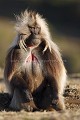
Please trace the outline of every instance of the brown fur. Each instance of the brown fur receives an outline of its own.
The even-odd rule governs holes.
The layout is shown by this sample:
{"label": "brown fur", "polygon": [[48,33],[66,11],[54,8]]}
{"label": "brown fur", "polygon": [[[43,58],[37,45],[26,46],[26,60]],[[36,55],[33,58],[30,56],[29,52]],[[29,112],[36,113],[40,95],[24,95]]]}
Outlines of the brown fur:
{"label": "brown fur", "polygon": [[[25,109],[28,111],[32,111],[42,109],[46,109],[46,110],[50,108],[51,110],[53,109],[60,110],[65,108],[64,101],[62,95],[63,95],[66,78],[66,71],[59,51],[58,48],[54,42],[52,42],[48,28],[46,23],[44,19],[37,13],[30,11],[25,11],[24,14],[21,15],[21,17],[16,17],[18,18],[16,26],[16,28],[18,32],[18,36],[15,41],[16,41],[10,48],[9,50],[6,58],[5,69],[4,76],[5,74],[5,80],[8,86],[9,91],[12,96],[13,96],[12,99],[10,106],[12,109],[17,110]],[[33,58],[30,58],[30,62],[29,60],[29,57],[31,57],[33,56]],[[33,47],[27,47],[31,45]]]}

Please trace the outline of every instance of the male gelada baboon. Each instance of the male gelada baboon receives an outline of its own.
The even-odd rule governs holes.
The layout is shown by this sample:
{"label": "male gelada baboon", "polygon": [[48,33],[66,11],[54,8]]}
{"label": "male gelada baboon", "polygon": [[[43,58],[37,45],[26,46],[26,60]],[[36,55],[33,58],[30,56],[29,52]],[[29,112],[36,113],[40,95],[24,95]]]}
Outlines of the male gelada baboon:
{"label": "male gelada baboon", "polygon": [[26,111],[45,110],[61,110],[65,109],[64,101],[62,95],[63,97],[63,93],[66,79],[66,71],[62,60],[61,55],[57,46],[52,40],[48,28],[48,26],[44,19],[37,13],[33,11],[29,11],[27,10],[19,16],[17,16],[16,28],[17,32],[17,36],[10,47],[6,58],[5,69],[4,73],[5,79],[9,92],[12,96],[12,99],[9,107],[13,109],[14,110],[18,110],[25,109]]}

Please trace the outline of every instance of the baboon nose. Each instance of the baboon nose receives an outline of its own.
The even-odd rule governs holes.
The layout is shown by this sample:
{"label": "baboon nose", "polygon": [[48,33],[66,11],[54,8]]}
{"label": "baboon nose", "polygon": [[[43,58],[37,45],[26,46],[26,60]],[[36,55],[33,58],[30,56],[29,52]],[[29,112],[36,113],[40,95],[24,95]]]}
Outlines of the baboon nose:
{"label": "baboon nose", "polygon": [[39,28],[41,27],[37,27],[36,29],[35,27],[34,34],[38,35],[39,34],[41,29]]}

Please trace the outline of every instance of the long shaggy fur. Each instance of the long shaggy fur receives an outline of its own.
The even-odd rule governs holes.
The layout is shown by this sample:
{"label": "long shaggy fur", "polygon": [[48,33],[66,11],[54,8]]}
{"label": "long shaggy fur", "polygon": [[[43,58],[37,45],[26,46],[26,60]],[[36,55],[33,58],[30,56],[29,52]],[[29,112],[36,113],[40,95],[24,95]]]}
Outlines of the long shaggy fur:
{"label": "long shaggy fur", "polygon": [[[20,90],[27,89],[29,89],[30,93],[31,93],[37,108],[46,109],[50,106],[51,106],[56,109],[54,104],[58,105],[58,108],[64,108],[64,104],[62,96],[63,95],[66,79],[66,72],[59,50],[58,46],[55,44],[51,38],[50,32],[49,31],[48,26],[44,18],[42,18],[42,16],[37,13],[36,13],[33,11],[27,11],[27,10],[23,13],[21,13],[21,16],[17,16],[16,19],[17,19],[16,26],[17,36],[11,45],[8,51],[8,53],[6,59],[4,75],[5,76],[5,80],[8,86],[9,91],[13,96],[13,98],[10,106],[15,109],[19,108],[20,110],[21,106],[19,103],[16,107],[17,102],[20,103],[20,101],[14,99],[19,99],[23,96],[20,96],[17,98],[15,97],[17,93],[19,95],[19,94],[17,91],[15,95],[14,89],[16,92],[15,88],[18,86]],[[26,69],[23,64],[19,64],[22,58],[24,62],[25,61],[23,58],[25,55],[23,51],[24,56],[23,57],[22,52],[18,51],[19,49],[21,50],[23,48],[20,48],[16,51],[18,44],[19,46],[20,37],[21,33],[24,37],[24,39],[26,39],[30,36],[30,32],[28,29],[28,25],[33,26],[34,22],[39,26],[40,26],[41,30],[39,35],[40,39],[40,44],[32,50],[30,50],[31,52],[37,56],[38,60],[40,63],[40,65],[34,65],[33,73],[35,74],[34,76],[31,72],[31,69],[23,62],[27,67],[27,71],[24,75],[23,73],[24,73],[23,67],[24,68]],[[28,50],[26,50],[29,47],[25,48],[23,44],[22,44],[24,48],[26,51],[26,55],[25,59],[29,54]],[[36,91],[38,91],[39,89],[39,94],[42,96],[38,96]],[[45,102],[46,101],[50,101],[50,103],[46,103],[47,105],[46,107]],[[36,79],[37,83],[33,82],[34,80],[32,79]],[[58,101],[59,105],[55,102],[54,101],[54,100]],[[44,100],[41,99],[43,94],[44,98],[43,96]],[[49,95],[53,95],[51,99]],[[42,100],[40,101],[39,99],[38,101],[38,97]],[[41,93],[45,90],[44,94]],[[27,79],[29,79],[29,82],[27,82]],[[15,103],[14,105],[14,101],[18,101]],[[17,83],[17,81],[16,79],[18,79],[18,81]],[[45,87],[47,86],[51,86],[49,87]],[[25,35],[27,37],[25,38]],[[46,96],[48,95],[49,97]],[[21,103],[23,103],[22,101]],[[46,88],[46,91],[45,89]]]}

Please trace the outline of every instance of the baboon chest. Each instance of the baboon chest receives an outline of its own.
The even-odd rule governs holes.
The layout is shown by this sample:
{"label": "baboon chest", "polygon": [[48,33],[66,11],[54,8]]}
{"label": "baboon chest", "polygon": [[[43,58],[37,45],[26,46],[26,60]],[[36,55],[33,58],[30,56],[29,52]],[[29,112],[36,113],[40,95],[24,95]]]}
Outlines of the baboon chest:
{"label": "baboon chest", "polygon": [[27,54],[25,53],[21,53],[20,55],[20,59],[21,71],[24,71],[24,73],[26,77],[26,82],[28,82],[29,87],[31,90],[32,91],[36,90],[36,88],[38,88],[41,84],[43,80],[44,76],[43,78],[43,65],[42,60],[39,54],[37,54],[39,53],[35,51],[33,52],[28,52]]}
{"label": "baboon chest", "polygon": [[42,71],[42,67],[40,55],[39,57],[37,54],[33,53],[29,53],[27,57],[25,58],[24,63],[24,64],[26,71],[30,73],[34,76],[38,76],[38,73],[39,75]]}

